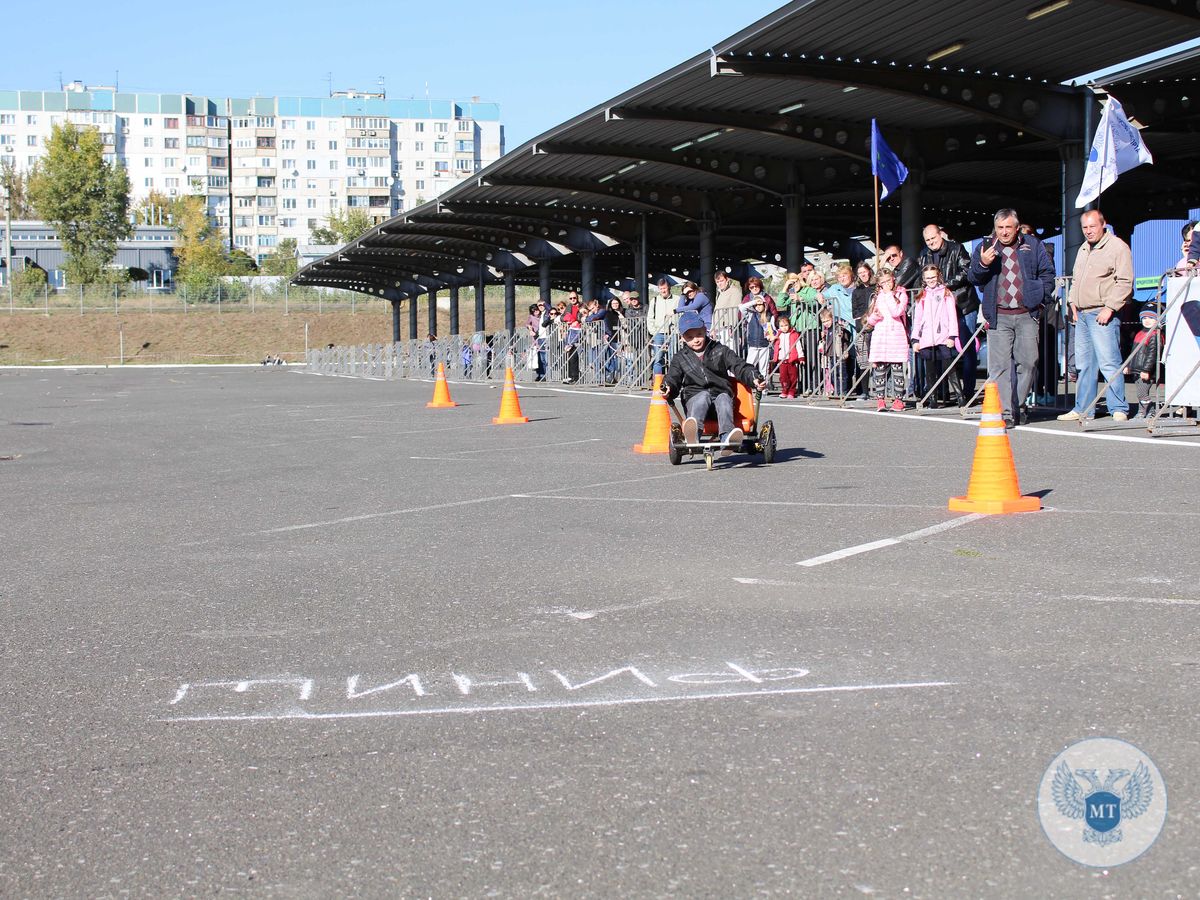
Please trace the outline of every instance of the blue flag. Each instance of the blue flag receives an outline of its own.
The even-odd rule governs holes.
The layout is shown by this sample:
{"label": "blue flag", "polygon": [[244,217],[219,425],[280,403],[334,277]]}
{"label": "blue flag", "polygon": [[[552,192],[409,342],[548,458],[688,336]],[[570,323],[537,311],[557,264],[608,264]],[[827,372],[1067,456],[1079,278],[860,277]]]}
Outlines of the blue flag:
{"label": "blue flag", "polygon": [[885,142],[879,130],[874,117],[871,124],[871,151],[872,173],[879,178],[882,185],[881,200],[886,198],[898,188],[908,175],[908,169]]}

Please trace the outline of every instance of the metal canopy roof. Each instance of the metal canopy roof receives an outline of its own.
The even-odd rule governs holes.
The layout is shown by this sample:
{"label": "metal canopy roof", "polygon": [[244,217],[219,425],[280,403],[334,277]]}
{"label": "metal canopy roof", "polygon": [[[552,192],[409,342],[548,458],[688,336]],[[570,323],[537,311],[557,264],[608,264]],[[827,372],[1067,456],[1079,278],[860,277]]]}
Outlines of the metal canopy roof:
{"label": "metal canopy roof", "polygon": [[[870,0],[857,5],[849,28],[846,5],[836,0],[796,0],[695,57],[526,143],[433,201],[389,220],[332,255],[299,271],[295,283],[341,286],[398,299],[448,286],[500,281],[509,270],[517,283],[537,284],[539,260],[548,260],[554,286],[578,284],[578,251],[594,252],[597,279],[606,283],[632,274],[633,249],[645,232],[652,272],[695,256],[701,223],[712,223],[718,262],[774,261],[782,251],[785,197],[801,198],[806,244],[832,243],[869,230],[872,214],[869,136],[872,116],[920,186],[924,215],[970,234],[983,229],[995,208],[1014,205],[1036,224],[1053,231],[1060,221],[1064,154],[1080,154],[1089,122],[1098,120],[1098,100],[1091,88],[1061,83],[1200,36],[1198,4],[1166,0],[1048,0],[997,5],[970,0],[930,0],[915,7]],[[1200,55],[1191,51],[1123,71],[1106,82],[1139,124],[1156,164],[1129,172],[1103,196],[1108,218],[1176,214],[1200,202],[1200,168],[1193,161],[1200,149]],[[897,235],[897,204],[883,205],[885,233]]]}

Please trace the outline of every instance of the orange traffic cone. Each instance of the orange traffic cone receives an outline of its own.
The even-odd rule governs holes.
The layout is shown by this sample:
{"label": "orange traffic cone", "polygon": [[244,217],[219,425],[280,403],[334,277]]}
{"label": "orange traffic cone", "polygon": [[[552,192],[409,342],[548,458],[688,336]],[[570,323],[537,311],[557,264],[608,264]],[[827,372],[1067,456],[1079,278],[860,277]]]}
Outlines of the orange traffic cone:
{"label": "orange traffic cone", "polygon": [[458,405],[452,401],[445,375],[445,368],[444,363],[439,362],[436,377],[434,393],[432,401],[426,404],[427,408],[452,408]]}
{"label": "orange traffic cone", "polygon": [[669,409],[661,391],[663,375],[659,374],[654,376],[651,404],[648,411],[642,443],[633,445],[635,452],[643,454],[663,454],[669,452],[671,424]]}
{"label": "orange traffic cone", "polygon": [[997,385],[993,382],[987,382],[973,465],[966,496],[949,498],[949,509],[955,511],[992,514],[1039,511],[1042,507],[1041,500],[1035,496],[1022,496],[1009,440],[1003,421],[1001,401]]}
{"label": "orange traffic cone", "polygon": [[516,390],[514,375],[510,365],[506,370],[499,415],[492,419],[493,424],[523,424],[529,421],[528,417],[523,416]]}

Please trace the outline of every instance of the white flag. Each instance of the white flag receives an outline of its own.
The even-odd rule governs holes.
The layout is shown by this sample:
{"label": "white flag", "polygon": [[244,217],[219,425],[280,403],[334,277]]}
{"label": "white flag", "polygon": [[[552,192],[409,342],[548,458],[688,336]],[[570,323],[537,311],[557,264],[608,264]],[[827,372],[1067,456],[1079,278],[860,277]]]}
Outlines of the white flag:
{"label": "white flag", "polygon": [[1143,142],[1136,127],[1130,123],[1119,101],[1110,94],[1095,135],[1089,156],[1080,193],[1075,203],[1076,208],[1081,208],[1098,198],[1101,192],[1114,184],[1119,174],[1145,163],[1153,163],[1152,155]]}

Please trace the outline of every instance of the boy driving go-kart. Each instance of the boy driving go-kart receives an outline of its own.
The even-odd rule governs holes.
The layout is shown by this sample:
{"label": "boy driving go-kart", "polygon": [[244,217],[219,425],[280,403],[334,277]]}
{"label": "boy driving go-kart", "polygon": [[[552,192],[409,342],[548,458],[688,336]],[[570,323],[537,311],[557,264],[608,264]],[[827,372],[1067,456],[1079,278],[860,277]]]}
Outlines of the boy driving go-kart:
{"label": "boy driving go-kart", "polygon": [[684,346],[673,356],[664,378],[662,388],[663,397],[669,402],[676,396],[681,396],[688,416],[682,424],[683,436],[689,445],[697,444],[699,432],[710,409],[715,409],[722,457],[729,456],[742,445],[744,434],[741,428],[735,426],[733,390],[730,381],[731,376],[749,389],[763,390],[766,386],[758,370],[725,345],[710,339],[701,317],[693,311],[685,311],[680,317],[678,324]]}

